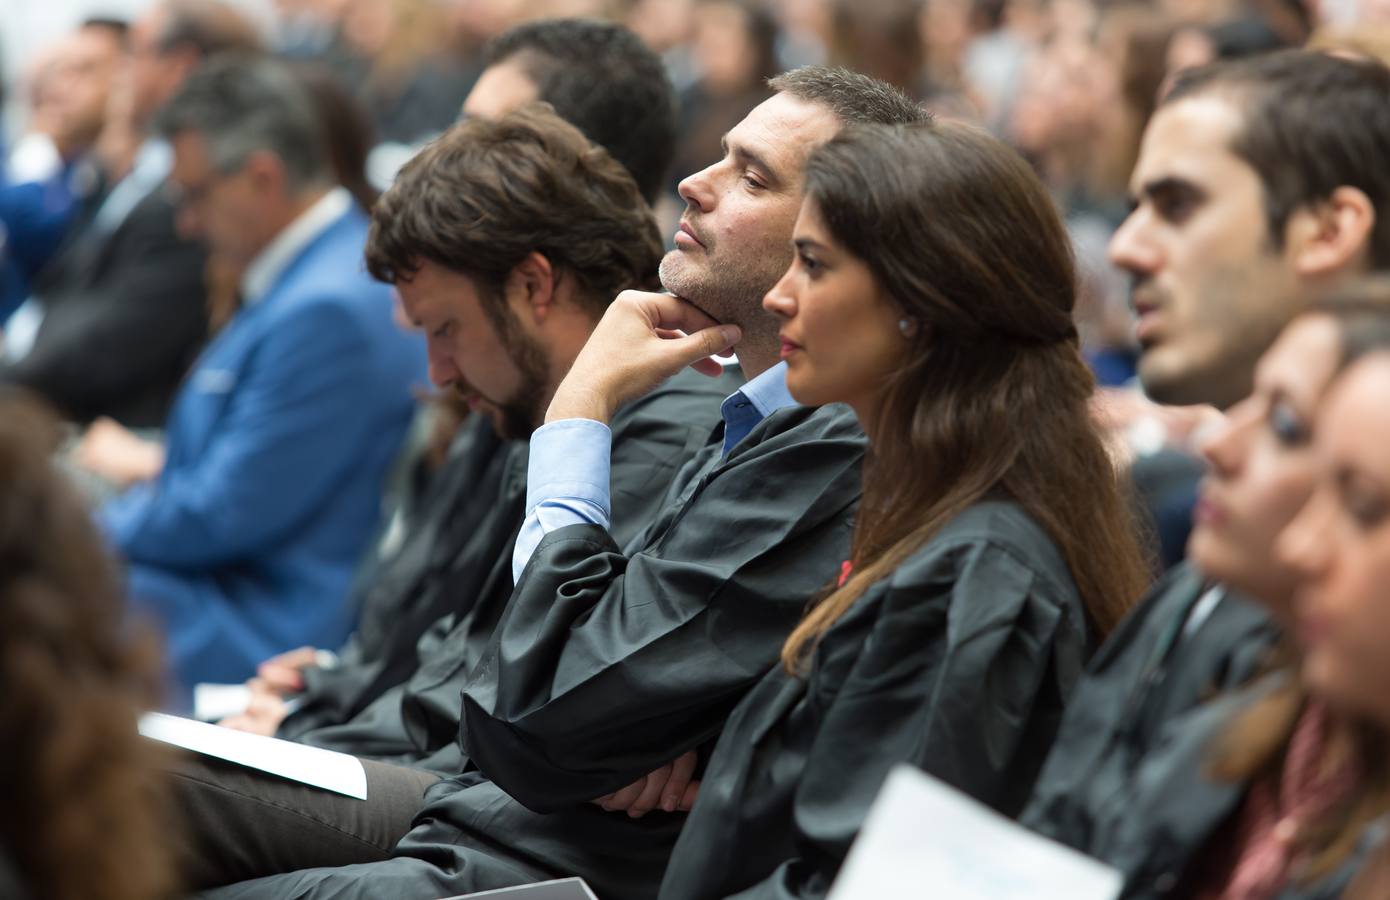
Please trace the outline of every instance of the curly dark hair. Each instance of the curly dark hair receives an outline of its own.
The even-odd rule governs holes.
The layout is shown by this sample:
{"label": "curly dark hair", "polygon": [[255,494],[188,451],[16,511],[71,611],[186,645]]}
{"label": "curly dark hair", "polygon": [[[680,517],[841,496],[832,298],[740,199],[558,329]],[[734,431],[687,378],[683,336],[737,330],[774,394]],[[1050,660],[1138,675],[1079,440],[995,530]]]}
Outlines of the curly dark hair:
{"label": "curly dark hair", "polygon": [[541,253],[557,271],[576,278],[578,301],[597,318],[623,289],[654,286],[663,247],[655,220],[626,169],[545,104],[536,103],[494,120],[475,118],[459,122],[410,161],[375,205],[365,253],[367,268],[376,279],[389,283],[410,279],[423,259],[475,278],[487,309],[498,305],[506,276],[531,252]]}
{"label": "curly dark hair", "polygon": [[0,745],[5,748],[5,764],[0,767],[0,848],[31,895],[49,900],[146,900],[171,894],[173,870],[163,834],[164,796],[158,787],[156,749],[137,735],[136,716],[154,700],[157,668],[151,642],[135,639],[124,624],[113,563],[106,554],[88,514],[49,461],[58,433],[55,423],[32,402],[15,394],[0,395]]}

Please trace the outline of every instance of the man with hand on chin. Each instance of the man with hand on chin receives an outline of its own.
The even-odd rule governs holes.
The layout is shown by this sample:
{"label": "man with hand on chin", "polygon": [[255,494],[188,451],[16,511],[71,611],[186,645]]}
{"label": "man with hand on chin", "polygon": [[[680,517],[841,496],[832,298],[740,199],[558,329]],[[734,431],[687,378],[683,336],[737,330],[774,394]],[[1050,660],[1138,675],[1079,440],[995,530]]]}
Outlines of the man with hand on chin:
{"label": "man with hand on chin", "polygon": [[[460,741],[469,770],[430,789],[412,829],[384,862],[296,872],[211,892],[212,897],[318,897],[441,896],[580,874],[604,897],[623,899],[654,896],[681,825],[699,750],[712,746],[732,708],[777,660],[783,641],[817,591],[831,581],[847,553],[866,439],[848,407],[798,407],[787,392],[775,320],[760,303],[790,263],[792,229],[801,204],[803,166],[810,152],[852,122],[920,122],[927,114],[892,87],[845,70],[810,67],[772,79],[773,95],[726,135],[724,159],[680,183],[687,207],[677,245],[661,262],[661,281],[674,295],[625,292],[610,306],[558,388],[530,445],[527,512],[512,563],[518,583],[490,641],[465,682]],[[609,532],[610,417],[618,407],[689,364],[733,347],[748,382],[721,405],[722,423],[667,488],[662,511],[641,537],[621,547]]]}

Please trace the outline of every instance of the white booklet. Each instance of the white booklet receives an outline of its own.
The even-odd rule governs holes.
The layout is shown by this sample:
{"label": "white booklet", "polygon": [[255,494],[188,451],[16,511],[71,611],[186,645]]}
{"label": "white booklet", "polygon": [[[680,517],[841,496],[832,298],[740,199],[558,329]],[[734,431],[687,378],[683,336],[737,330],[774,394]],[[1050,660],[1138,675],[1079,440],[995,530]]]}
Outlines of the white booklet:
{"label": "white booklet", "polygon": [[143,736],[202,754],[226,760],[305,784],[364,800],[368,797],[365,772],[360,760],[351,755],[234,730],[190,719],[158,713],[148,713],[139,720],[139,731]]}
{"label": "white booklet", "polygon": [[912,767],[903,764],[893,770],[875,802],[827,900],[889,900],[930,897],[934,900],[1115,900],[1124,883],[1120,872],[1080,853],[1027,830],[962,793]]}
{"label": "white booklet", "polygon": [[598,900],[583,880],[575,877],[527,885],[491,890],[452,897],[445,900],[469,900],[469,898],[498,898],[498,900]]}

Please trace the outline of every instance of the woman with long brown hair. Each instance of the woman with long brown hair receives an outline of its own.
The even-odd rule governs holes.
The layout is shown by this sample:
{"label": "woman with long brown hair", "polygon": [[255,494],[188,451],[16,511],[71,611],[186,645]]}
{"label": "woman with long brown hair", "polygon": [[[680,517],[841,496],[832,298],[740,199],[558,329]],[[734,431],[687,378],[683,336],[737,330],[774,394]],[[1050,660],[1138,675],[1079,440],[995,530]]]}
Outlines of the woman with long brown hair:
{"label": "woman with long brown hair", "polygon": [[743,700],[720,737],[662,886],[661,900],[823,896],[889,769],[900,761],[915,763],[1006,814],[1017,813],[1051,741],[1064,703],[1091,650],[1144,587],[1148,576],[1119,481],[1088,412],[1093,385],[1071,323],[1075,276],[1066,234],[1045,188],[1016,153],[971,126],[943,123],[850,130],[813,153],[807,165],[806,198],[794,231],[795,262],[763,303],[779,317],[788,388],[801,404],[848,403],[870,437],[861,510],[839,584],[811,608],[784,646],[783,664]]}
{"label": "woman with long brown hair", "polygon": [[158,668],[148,650],[133,640],[122,616],[114,567],[102,548],[88,514],[50,462],[58,433],[55,424],[31,405],[6,394],[0,397],[0,744],[5,762],[0,767],[0,890],[5,889],[6,867],[22,893],[38,900],[154,900],[171,894],[172,872],[168,851],[169,829],[162,819],[151,746],[136,734],[136,716],[151,705]]}

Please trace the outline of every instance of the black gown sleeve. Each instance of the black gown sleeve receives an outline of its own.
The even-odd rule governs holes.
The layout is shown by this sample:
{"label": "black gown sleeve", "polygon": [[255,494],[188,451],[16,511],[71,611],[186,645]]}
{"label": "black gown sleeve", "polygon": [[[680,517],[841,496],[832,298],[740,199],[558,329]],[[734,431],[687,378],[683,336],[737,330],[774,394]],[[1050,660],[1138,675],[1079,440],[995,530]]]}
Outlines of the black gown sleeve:
{"label": "black gown sleeve", "polygon": [[668,508],[646,536],[644,549],[627,556],[603,529],[583,524],[561,528],[545,537],[523,573],[491,643],[464,689],[461,739],[472,761],[517,800],[536,811],[550,811],[612,792],[715,736],[741,695],[772,666],[782,642],[812,596],[833,577],[848,549],[851,513],[858,499],[864,438],[850,412],[842,407],[784,410],[768,418],[726,460],[706,469],[686,495]]}

